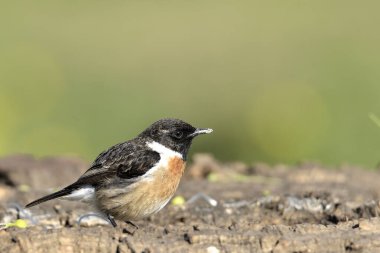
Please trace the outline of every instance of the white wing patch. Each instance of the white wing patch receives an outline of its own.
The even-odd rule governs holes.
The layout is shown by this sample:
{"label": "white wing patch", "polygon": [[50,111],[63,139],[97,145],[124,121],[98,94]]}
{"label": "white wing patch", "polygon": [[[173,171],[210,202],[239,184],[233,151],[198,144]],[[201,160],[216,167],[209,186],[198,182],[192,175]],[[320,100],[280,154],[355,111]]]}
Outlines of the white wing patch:
{"label": "white wing patch", "polygon": [[95,188],[91,186],[85,186],[81,188],[72,192],[72,193],[61,198],[68,200],[73,200],[85,202],[91,202],[95,201]]}

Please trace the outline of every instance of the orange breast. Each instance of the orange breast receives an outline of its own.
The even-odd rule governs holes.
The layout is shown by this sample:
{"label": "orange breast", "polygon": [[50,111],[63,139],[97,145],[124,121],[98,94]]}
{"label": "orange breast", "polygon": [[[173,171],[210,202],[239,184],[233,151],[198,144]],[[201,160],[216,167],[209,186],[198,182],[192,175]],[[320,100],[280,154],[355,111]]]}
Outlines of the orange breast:
{"label": "orange breast", "polygon": [[185,167],[185,163],[181,158],[177,157],[174,157],[170,159],[168,163],[168,168],[170,172],[174,176],[182,176]]}
{"label": "orange breast", "polygon": [[156,194],[160,195],[162,199],[163,198],[167,198],[173,195],[177,188],[185,168],[185,163],[180,157],[174,157],[169,159],[167,166],[167,168],[163,168],[156,173],[154,182],[152,184],[152,188],[156,189]]}
{"label": "orange breast", "polygon": [[149,178],[140,180],[126,187],[126,191],[122,194],[120,194],[115,197],[109,196],[111,193],[107,190],[98,190],[97,195],[101,209],[112,215],[116,218],[124,220],[135,220],[145,217],[158,211],[165,206],[165,205],[175,193],[186,165],[182,159],[178,157],[173,157],[168,159],[168,163],[157,168]]}

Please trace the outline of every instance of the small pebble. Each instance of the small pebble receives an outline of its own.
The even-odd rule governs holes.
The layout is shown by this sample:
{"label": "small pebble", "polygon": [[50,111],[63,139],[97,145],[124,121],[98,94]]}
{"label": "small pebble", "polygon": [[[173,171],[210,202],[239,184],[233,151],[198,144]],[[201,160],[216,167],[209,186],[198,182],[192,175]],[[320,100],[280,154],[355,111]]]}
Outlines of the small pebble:
{"label": "small pebble", "polygon": [[209,246],[207,249],[207,253],[218,253],[221,251],[218,249],[214,246]]}
{"label": "small pebble", "polygon": [[171,202],[172,205],[182,205],[186,202],[185,201],[184,197],[180,196],[177,196],[173,198]]}

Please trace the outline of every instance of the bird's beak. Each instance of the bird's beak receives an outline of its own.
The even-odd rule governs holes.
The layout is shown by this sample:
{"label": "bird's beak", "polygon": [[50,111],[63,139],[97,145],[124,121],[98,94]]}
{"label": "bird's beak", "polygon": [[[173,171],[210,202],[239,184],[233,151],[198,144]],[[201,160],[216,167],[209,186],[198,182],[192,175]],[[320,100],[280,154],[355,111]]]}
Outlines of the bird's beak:
{"label": "bird's beak", "polygon": [[214,129],[206,128],[197,128],[193,133],[189,135],[189,137],[193,137],[203,134],[208,134],[214,131],[212,130]]}

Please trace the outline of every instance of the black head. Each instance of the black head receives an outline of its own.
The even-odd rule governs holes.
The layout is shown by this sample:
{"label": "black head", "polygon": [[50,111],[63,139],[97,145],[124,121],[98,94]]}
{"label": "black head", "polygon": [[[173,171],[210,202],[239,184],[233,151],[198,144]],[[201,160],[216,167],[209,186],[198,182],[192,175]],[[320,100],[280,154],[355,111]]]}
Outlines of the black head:
{"label": "black head", "polygon": [[207,134],[212,132],[212,129],[208,129],[196,128],[185,122],[181,120],[177,119],[162,119],[154,123],[140,134],[139,137],[146,138],[150,139],[159,143],[177,152],[181,153],[184,159],[186,159],[187,154],[191,145],[193,138],[201,134]]}

